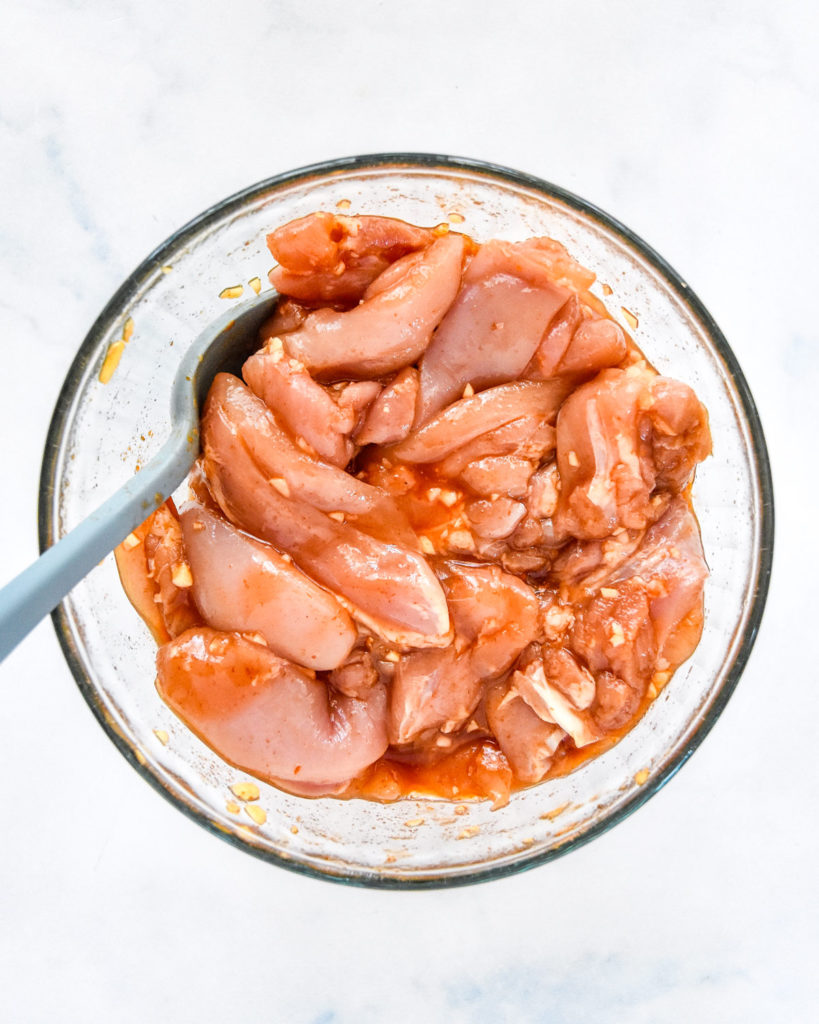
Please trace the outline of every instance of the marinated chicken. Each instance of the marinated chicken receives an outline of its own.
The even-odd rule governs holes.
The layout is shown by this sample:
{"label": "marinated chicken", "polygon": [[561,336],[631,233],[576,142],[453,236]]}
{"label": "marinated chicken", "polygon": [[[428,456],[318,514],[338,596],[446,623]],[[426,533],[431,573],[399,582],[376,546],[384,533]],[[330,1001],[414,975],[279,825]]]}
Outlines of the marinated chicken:
{"label": "marinated chicken", "polygon": [[418,794],[507,802],[511,791],[568,771],[605,750],[631,728],[700,641],[707,568],[690,496],[695,468],[711,451],[707,412],[687,384],[661,376],[590,290],[595,278],[552,238],[480,243],[444,227],[422,228],[384,217],[349,217],[320,212],[275,229],[267,240],[277,263],[269,278],[281,297],[240,377],[219,373],[213,383],[201,419],[201,453],[180,510],[170,500],[126,540],[115,553],[126,592],[158,641],[157,687],[168,706],[225,761],[294,794],[391,800]]}

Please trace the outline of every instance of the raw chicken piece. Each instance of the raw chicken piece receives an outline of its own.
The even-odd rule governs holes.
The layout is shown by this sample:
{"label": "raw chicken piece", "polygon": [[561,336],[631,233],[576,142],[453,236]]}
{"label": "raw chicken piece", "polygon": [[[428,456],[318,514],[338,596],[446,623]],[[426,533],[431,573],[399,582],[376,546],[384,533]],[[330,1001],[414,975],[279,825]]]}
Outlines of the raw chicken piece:
{"label": "raw chicken piece", "polygon": [[642,696],[657,659],[657,644],[650,614],[650,598],[646,582],[636,576],[612,589],[612,594],[600,593],[578,612],[571,634],[571,647],[587,664],[595,676],[602,671],[611,671]]}
{"label": "raw chicken piece", "polygon": [[526,495],[529,482],[534,470],[533,462],[516,456],[488,456],[470,463],[460,474],[460,479],[476,494],[486,496],[493,494],[506,495],[513,498],[519,498]]}
{"label": "raw chicken piece", "polygon": [[560,490],[560,480],[556,463],[552,461],[537,470],[530,478],[526,503],[529,512],[533,517],[541,519],[551,517],[556,509]]}
{"label": "raw chicken piece", "polygon": [[511,690],[521,696],[537,717],[548,723],[553,722],[570,735],[576,746],[586,746],[600,739],[601,734],[592,717],[576,709],[573,702],[567,698],[547,676],[540,650],[535,643],[530,651],[530,657],[524,659],[525,665],[512,675]]}
{"label": "raw chicken piece", "polygon": [[269,545],[249,536],[195,502],[182,508],[180,519],[185,546],[193,577],[192,595],[207,624],[219,630],[261,633],[274,653],[311,669],[331,669],[343,663],[357,639],[357,632],[349,615],[328,592],[319,587]]}
{"label": "raw chicken piece", "polygon": [[[314,381],[303,365],[296,360],[285,356],[281,337],[271,337],[263,347],[245,362],[241,373],[248,386],[268,406],[292,437],[300,437],[324,460],[342,468],[348,464],[356,451],[351,437],[360,416],[359,410],[348,405],[342,408],[331,390]],[[381,388],[376,382],[366,382],[373,399]]]}
{"label": "raw chicken piece", "polygon": [[648,530],[642,542],[630,559],[611,574],[607,582],[609,587],[617,588],[622,581],[639,580],[648,585],[650,597],[650,611],[659,659],[676,666],[689,657],[699,641],[702,627],[702,592],[708,572],[697,522],[687,503],[682,498],[675,498],[661,519]]}
{"label": "raw chicken piece", "polygon": [[380,539],[399,542],[408,546],[417,547],[415,535],[393,501],[381,491],[339,468],[313,458],[281,428],[272,412],[236,378],[226,374],[218,374],[209,393],[206,409],[211,409],[211,419],[220,418],[228,424],[228,429],[237,431],[243,445],[256,465],[284,496],[300,500],[321,511],[341,515],[358,528]]}
{"label": "raw chicken piece", "polygon": [[496,566],[483,566],[472,563],[448,561],[439,566],[456,636],[472,647],[470,658],[473,668],[482,679],[495,677],[510,669],[518,656],[535,637],[538,627],[538,604],[533,590],[517,577],[502,571]]}
{"label": "raw chicken piece", "polygon": [[594,721],[602,730],[613,731],[622,728],[639,709],[641,693],[611,672],[605,671],[598,674],[596,682],[596,698],[591,710]]}
{"label": "raw chicken piece", "polygon": [[339,695],[306,672],[241,634],[203,628],[190,630],[159,649],[157,660],[157,686],[163,699],[214,751],[236,767],[297,792],[312,787],[332,787],[345,783],[381,756],[387,748],[385,690],[380,684],[373,688],[366,701]]}
{"label": "raw chicken piece", "polygon": [[414,418],[418,386],[418,372],[410,366],[399,372],[393,380],[383,389],[370,406],[362,425],[356,434],[356,440],[359,445],[374,444],[387,445],[396,443],[404,439],[409,432]]}
{"label": "raw chicken piece", "polygon": [[351,415],[354,423],[354,436],[360,430],[370,407],[378,398],[384,388],[379,382],[365,380],[348,382],[334,385],[330,389],[334,396],[339,408]]}
{"label": "raw chicken piece", "polygon": [[702,626],[702,592],[707,571],[696,521],[685,501],[676,497],[662,518],[648,530],[634,553],[609,574],[600,590],[579,613],[572,632],[572,645],[595,673],[608,670],[642,694],[648,678],[657,666],[661,670],[678,665],[690,655],[699,640]]}
{"label": "raw chicken piece", "polygon": [[390,736],[393,743],[408,743],[432,728],[449,733],[464,725],[479,703],[485,683],[508,671],[520,653],[532,640],[537,630],[537,603],[533,592],[517,578],[502,572],[496,567],[443,561],[439,567],[455,631],[455,644],[445,650],[413,652],[403,656],[397,664],[390,697]]}
{"label": "raw chicken piece", "polygon": [[460,282],[464,248],[463,236],[452,234],[439,238],[418,259],[406,256],[400,265],[407,271],[401,274],[399,264],[391,269],[393,285],[345,313],[322,308],[310,314],[298,330],[283,336],[287,352],[306,366],[311,373],[325,379],[372,378],[393,372],[413,362],[427,347],[434,331],[454,299]]}
{"label": "raw chicken piece", "polygon": [[191,577],[180,524],[174,512],[167,503],[156,510],[152,518],[150,530],[144,541],[145,553],[148,575],[157,585],[156,602],[159,606],[165,626],[170,637],[174,637],[188,629],[201,623],[201,619],[191,599]]}
{"label": "raw chicken piece", "polygon": [[646,532],[635,552],[609,574],[597,594],[579,611],[571,633],[571,647],[585,660],[597,678],[597,700],[592,712],[604,728],[617,728],[634,715],[654,671],[674,668],[691,655],[701,636],[703,592],[707,571],[696,521],[684,499],[674,498],[663,517]]}
{"label": "raw chicken piece", "polygon": [[467,383],[477,390],[518,379],[529,362],[555,313],[565,303],[569,293],[539,273],[533,274],[531,260],[521,257],[520,250],[527,245],[493,241],[482,246],[465,271],[463,283],[457,298],[440,325],[421,362],[421,374],[416,426],[420,426],[459,396]]}
{"label": "raw chicken piece", "polygon": [[651,391],[651,403],[648,413],[651,424],[652,456],[656,472],[656,487],[680,493],[688,483],[697,464],[711,453],[711,439],[707,413],[691,388],[681,382],[662,376],[653,381]]}
{"label": "raw chicken piece", "polygon": [[556,439],[555,429],[541,415],[533,414],[524,416],[486,433],[458,449],[438,464],[437,469],[442,475],[452,478],[458,477],[472,464],[483,458],[511,454],[534,463],[539,462],[554,450]]}
{"label": "raw chicken piece", "polygon": [[639,529],[648,523],[652,510],[649,502],[655,479],[648,439],[640,431],[641,411],[638,400],[646,394],[652,374],[609,369],[575,391],[563,404],[557,419],[557,460],[561,483],[561,493],[554,519],[557,530],[582,539],[604,538],[621,526]]}
{"label": "raw chicken piece", "polygon": [[155,600],[158,595],[158,589],[155,581],[149,576],[148,571],[144,543],[145,539],[150,532],[155,513],[133,530],[135,531],[114,549],[116,566],[123,588],[128,599],[148,628],[158,645],[167,642],[170,638],[159,605]]}
{"label": "raw chicken piece", "polygon": [[526,514],[526,507],[522,503],[506,497],[496,497],[495,500],[480,500],[469,502],[465,508],[465,513],[473,533],[480,537],[493,540],[503,539],[512,533]]}
{"label": "raw chicken piece", "polygon": [[554,370],[558,376],[587,377],[604,368],[616,366],[627,356],[627,345],[624,333],[618,324],[608,318],[587,318],[577,327],[567,348]]}
{"label": "raw chicken piece", "polygon": [[561,408],[557,423],[557,458],[561,481],[561,493],[554,521],[556,531],[582,539],[602,539],[622,527],[632,530],[644,529],[659,517],[665,506],[661,493],[653,496],[654,488],[683,487],[696,465],[710,450],[710,438],[705,411],[687,385],[669,381],[635,365],[627,370],[606,370],[574,392]]}
{"label": "raw chicken piece", "polygon": [[[445,646],[450,640],[449,616],[443,592],[422,555],[403,545],[382,541],[292,495],[288,488],[282,488],[280,476],[270,483],[269,459],[278,457],[264,428],[269,411],[234,378],[218,374],[207,400],[202,421],[203,465],[210,489],[225,515],[234,523],[288,553],[305,573],[332,592],[359,621],[390,641],[418,646]],[[356,479],[342,473],[348,482]]]}
{"label": "raw chicken piece", "polygon": [[576,600],[582,600],[586,593],[595,591],[609,579],[612,575],[638,548],[645,534],[644,530],[624,530],[617,535],[601,540],[571,542],[563,546],[551,567],[553,580],[568,588],[569,596]]}
{"label": "raw chicken piece", "polygon": [[372,689],[379,682],[379,675],[370,652],[363,648],[353,650],[345,662],[329,674],[328,680],[333,687],[347,696],[366,699]]}
{"label": "raw chicken piece", "polygon": [[404,655],[397,664],[390,692],[389,721],[389,743],[402,745],[413,741],[429,730],[438,729],[444,732],[454,731],[468,719],[479,702],[482,691],[482,679],[472,668],[468,654],[457,655],[454,647],[450,646],[442,650],[428,650],[412,651]]}
{"label": "raw chicken piece", "polygon": [[612,320],[594,315],[589,311],[585,311],[577,295],[573,295],[554,317],[524,373],[525,378],[536,380],[548,379],[555,376],[590,377],[603,368],[617,366],[627,355],[626,339],[622,329]]}
{"label": "raw chicken piece", "polygon": [[279,227],[267,237],[268,247],[279,265],[270,272],[270,282],[277,291],[311,305],[353,305],[359,301],[370,283],[392,263],[411,252],[427,247],[436,238],[433,232],[396,219],[370,216],[350,217],[318,212]]}
{"label": "raw chicken piece", "polygon": [[472,646],[471,659],[472,667],[482,679],[498,676],[510,669],[518,655],[537,633],[537,602],[532,589],[508,572],[504,572],[496,565],[477,565],[473,563],[449,561],[443,563],[439,568],[456,635]]}
{"label": "raw chicken piece", "polygon": [[508,683],[504,682],[491,687],[486,699],[486,712],[490,727],[503,753],[512,767],[517,778],[524,784],[533,784],[539,782],[550,768],[556,751],[566,734],[559,726],[546,722],[536,714]]}
{"label": "raw chicken piece", "polygon": [[551,679],[547,678],[543,660],[535,650],[532,658],[525,666],[514,673],[511,680],[511,691],[519,695],[533,711],[546,723],[554,723],[571,736],[577,748],[591,744],[601,738],[601,733],[590,716],[577,709],[572,700],[568,699]]}
{"label": "raw chicken piece", "polygon": [[595,274],[577,262],[559,241],[546,237],[534,237],[519,243],[500,242],[492,243],[506,249],[519,264],[518,273],[532,285],[544,286],[550,283],[576,291],[583,292],[591,286],[595,279]]}
{"label": "raw chicken piece", "polygon": [[415,463],[437,462],[481,436],[522,418],[534,416],[543,421],[553,420],[569,389],[561,382],[516,382],[489,389],[476,395],[460,399],[408,437],[394,449],[395,456],[406,462]]}
{"label": "raw chicken piece", "polygon": [[547,681],[567,697],[577,710],[586,710],[592,703],[595,697],[595,680],[587,669],[579,664],[572,654],[565,648],[545,646],[542,652],[543,666]]}
{"label": "raw chicken piece", "polygon": [[310,312],[309,308],[288,298],[280,298],[273,313],[262,325],[259,332],[260,341],[264,344],[270,339],[293,331],[300,327]]}

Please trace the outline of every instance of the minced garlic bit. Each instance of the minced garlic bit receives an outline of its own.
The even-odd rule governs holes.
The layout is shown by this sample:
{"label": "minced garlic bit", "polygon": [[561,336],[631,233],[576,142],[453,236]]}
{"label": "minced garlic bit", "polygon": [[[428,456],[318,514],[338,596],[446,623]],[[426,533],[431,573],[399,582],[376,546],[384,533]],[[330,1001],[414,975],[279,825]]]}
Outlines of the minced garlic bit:
{"label": "minced garlic bit", "polygon": [[460,816],[468,813],[468,807],[464,804],[460,804],[454,808],[454,814]]}
{"label": "minced garlic bit", "polygon": [[475,546],[474,540],[471,534],[465,530],[457,530],[450,533],[448,539],[449,546],[458,550],[470,551],[474,550]]}
{"label": "minced garlic bit", "polygon": [[171,272],[173,268],[172,269],[172,265],[164,265],[160,267],[160,269],[162,274],[167,274]]}
{"label": "minced garlic bit", "polygon": [[654,673],[651,682],[656,688],[658,692],[668,683],[672,673],[669,671],[658,671]]}
{"label": "minced garlic bit", "polygon": [[122,342],[128,343],[133,335],[134,329],[134,322],[133,317],[129,316],[124,323],[122,335]]}
{"label": "minced garlic bit", "polygon": [[642,769],[635,774],[634,779],[635,783],[639,786],[641,786],[646,782],[649,777],[650,773],[648,769]]}
{"label": "minced garlic bit", "polygon": [[274,477],[269,479],[269,484],[275,488],[283,497],[290,497],[290,488],[288,482],[283,478]]}
{"label": "minced garlic bit", "polygon": [[422,551],[427,554],[435,554],[435,548],[431,540],[426,536],[423,535],[419,537],[419,544]]}
{"label": "minced garlic bit", "polygon": [[249,279],[248,283],[252,290],[258,295],[261,290],[261,281],[259,277],[256,276]]}
{"label": "minced garlic bit", "polygon": [[459,840],[471,838],[479,834],[480,830],[479,826],[469,826],[461,831],[457,837]]}
{"label": "minced garlic bit", "polygon": [[613,647],[618,647],[625,643],[625,638],[622,626],[617,622],[613,622],[611,627],[610,642]]}
{"label": "minced garlic bit", "polygon": [[429,501],[436,501],[440,498],[441,492],[441,488],[437,487],[430,487],[427,492],[427,497]]}
{"label": "minced garlic bit", "polygon": [[243,808],[247,814],[256,824],[260,826],[265,824],[267,819],[267,812],[261,807],[254,804],[248,804]]}
{"label": "minced garlic bit", "polygon": [[239,284],[238,285],[226,287],[219,294],[219,298],[224,299],[235,299],[242,296],[244,290],[243,285]]}
{"label": "minced garlic bit", "polygon": [[463,215],[457,212],[450,212],[448,215],[448,220],[452,223],[463,223],[465,219]]}
{"label": "minced garlic bit", "polygon": [[156,728],[152,730],[159,741],[163,746],[168,744],[169,739],[169,735],[166,730],[160,728]]}
{"label": "minced garlic bit", "polygon": [[474,396],[475,392],[473,387],[471,383],[467,383],[463,390],[462,397],[466,398]]}
{"label": "minced garlic bit", "polygon": [[296,445],[306,454],[315,457],[317,454],[316,450],[309,444],[304,437],[296,436],[295,441]]}
{"label": "minced garlic bit", "polygon": [[194,520],[192,526],[193,532],[202,532],[205,528],[205,524],[200,520]]}
{"label": "minced garlic bit", "polygon": [[614,292],[610,285],[603,283],[601,287],[602,287],[602,291],[605,296],[609,296]]}
{"label": "minced garlic bit", "polygon": [[458,496],[457,492],[448,490],[441,490],[439,498],[440,502],[444,504],[447,507],[451,507],[458,502]]}
{"label": "minced garlic bit", "polygon": [[290,828],[290,832],[295,835],[298,834],[299,830],[298,826],[294,824]]}
{"label": "minced garlic bit", "polygon": [[238,804],[233,801],[226,802],[226,809],[229,813],[234,814],[239,814],[241,809],[239,804]]}
{"label": "minced garlic bit", "polygon": [[214,637],[208,644],[208,652],[216,656],[222,656],[230,643],[229,635],[223,634]]}
{"label": "minced garlic bit", "polygon": [[99,381],[106,385],[110,380],[118,366],[125,347],[125,341],[119,340],[110,344],[99,373]]}
{"label": "minced garlic bit", "polygon": [[384,656],[384,660],[393,663],[397,663],[400,659],[400,655],[395,651],[388,651]]}
{"label": "minced garlic bit", "polygon": [[336,202],[336,208],[340,210],[349,210],[351,207],[351,200],[344,198],[341,199]]}
{"label": "minced garlic bit", "polygon": [[639,325],[639,321],[636,315],[622,305],[621,308],[622,312],[627,322],[632,329],[636,329]]}
{"label": "minced garlic bit", "polygon": [[345,522],[346,517],[344,512],[340,511],[334,511],[328,513],[328,517],[338,522]]}
{"label": "minced garlic bit", "polygon": [[412,819],[408,820],[404,823],[406,827],[412,828],[417,827],[424,824],[425,820],[423,817],[419,817]]}
{"label": "minced garlic bit", "polygon": [[139,545],[140,541],[138,537],[132,532],[123,540],[122,545],[126,550],[130,550]]}
{"label": "minced garlic bit", "polygon": [[570,466],[574,468],[578,468],[580,464],[577,454],[574,450],[569,450],[567,454],[567,460]]}
{"label": "minced garlic bit", "polygon": [[601,587],[600,592],[601,596],[608,598],[615,598],[618,596],[618,592],[616,589],[608,587]]}
{"label": "minced garlic bit", "polygon": [[190,588],[193,584],[193,579],[189,565],[185,561],[177,564],[173,567],[172,574],[172,581],[175,586],[182,589]]}
{"label": "minced garlic bit", "polygon": [[239,782],[230,786],[231,790],[238,799],[245,802],[251,802],[259,799],[260,791],[257,785],[251,782]]}

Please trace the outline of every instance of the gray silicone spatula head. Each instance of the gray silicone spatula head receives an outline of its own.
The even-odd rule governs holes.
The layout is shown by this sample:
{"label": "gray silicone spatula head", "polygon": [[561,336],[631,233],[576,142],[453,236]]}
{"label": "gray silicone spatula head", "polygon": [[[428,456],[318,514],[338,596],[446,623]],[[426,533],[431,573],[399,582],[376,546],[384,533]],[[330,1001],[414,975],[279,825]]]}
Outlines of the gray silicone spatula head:
{"label": "gray silicone spatula head", "polygon": [[[242,365],[246,358],[259,347],[258,333],[263,322],[271,315],[278,299],[278,294],[272,291],[262,296],[236,306],[209,325],[196,339],[185,354],[173,382],[171,397],[172,438],[184,434],[186,456],[190,458],[187,466],[169,493],[179,484],[197,456],[199,448],[199,419],[210,385],[218,372],[227,372],[240,375]],[[166,444],[156,458],[161,459],[166,450]]]}
{"label": "gray silicone spatula head", "polygon": [[258,330],[274,308],[279,296],[273,291],[235,307],[214,322],[194,340],[179,366],[171,391],[171,433],[159,453],[100,507],[0,591],[0,661],[5,657],[19,642],[105,556],[174,491],[185,478],[199,452],[199,416],[214,375],[223,371],[239,373],[246,357],[259,346]]}

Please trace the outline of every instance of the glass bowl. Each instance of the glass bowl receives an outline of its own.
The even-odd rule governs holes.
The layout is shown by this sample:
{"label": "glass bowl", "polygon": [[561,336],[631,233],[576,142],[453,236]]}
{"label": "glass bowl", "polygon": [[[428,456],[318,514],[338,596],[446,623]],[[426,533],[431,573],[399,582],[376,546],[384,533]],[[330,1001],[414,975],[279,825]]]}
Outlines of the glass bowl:
{"label": "glass bowl", "polygon": [[[73,527],[157,452],[168,430],[170,384],[187,346],[232,300],[219,298],[224,289],[259,277],[266,288],[271,261],[264,238],[273,227],[318,209],[381,214],[427,225],[449,220],[479,240],[495,236],[516,240],[543,234],[557,238],[599,277],[594,288],[660,371],[690,383],[710,411],[715,453],[697,470],[694,498],[711,573],[705,592],[705,627],[700,645],[634,728],[615,747],[572,773],[513,795],[507,806],[493,812],[487,802],[458,805],[426,798],[385,805],[361,800],[301,799],[260,783],[263,825],[237,810],[229,786],[247,777],[223,762],[193,735],[162,702],[154,688],[155,643],[122,592],[112,555],[103,560],[52,615],[60,642],[81,692],[114,744],[141,775],[180,810],[229,843],[278,865],[322,878],[369,886],[416,888],[456,885],[497,877],[544,863],[603,833],[647,800],[675,773],[708,733],[737,683],[753,644],[764,605],[772,557],[773,508],[769,466],[762,431],[748,387],[726,340],[699,300],[664,260],[625,227],[585,201],[539,179],[485,163],[436,155],[390,154],[335,160],[271,178],[215,205],[170,237],[138,267],[108,303],[82,344],[61,391],[47,440],[40,487],[40,545],[44,549]],[[104,385],[97,378],[109,345],[120,337],[129,316],[135,328],[112,379]]]}

